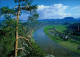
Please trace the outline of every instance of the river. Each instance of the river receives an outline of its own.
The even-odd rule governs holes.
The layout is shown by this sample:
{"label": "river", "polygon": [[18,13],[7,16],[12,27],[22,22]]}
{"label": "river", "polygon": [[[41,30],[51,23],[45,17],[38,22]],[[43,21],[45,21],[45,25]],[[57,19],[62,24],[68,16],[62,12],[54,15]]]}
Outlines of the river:
{"label": "river", "polygon": [[56,57],[80,57],[80,54],[78,54],[63,47],[58,44],[54,41],[49,38],[45,33],[43,29],[44,28],[40,28],[38,29],[34,32],[33,37],[35,41],[47,54],[51,54],[55,56]]}

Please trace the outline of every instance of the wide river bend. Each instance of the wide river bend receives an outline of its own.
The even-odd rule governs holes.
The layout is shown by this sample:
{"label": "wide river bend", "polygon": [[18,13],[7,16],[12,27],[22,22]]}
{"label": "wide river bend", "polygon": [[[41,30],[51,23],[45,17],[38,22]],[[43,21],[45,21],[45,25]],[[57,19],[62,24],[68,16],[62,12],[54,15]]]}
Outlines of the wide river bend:
{"label": "wide river bend", "polygon": [[43,27],[38,29],[34,32],[33,37],[35,41],[47,54],[51,54],[55,56],[56,57],[80,57],[80,54],[78,54],[63,47],[58,44],[54,41],[49,38],[45,33],[43,29]]}

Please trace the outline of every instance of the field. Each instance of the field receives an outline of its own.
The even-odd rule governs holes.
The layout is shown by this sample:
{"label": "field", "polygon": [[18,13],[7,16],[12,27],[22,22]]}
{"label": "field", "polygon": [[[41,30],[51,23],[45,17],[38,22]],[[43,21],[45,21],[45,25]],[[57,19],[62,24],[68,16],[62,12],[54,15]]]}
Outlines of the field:
{"label": "field", "polygon": [[65,29],[66,31],[66,26],[68,25],[57,25],[59,26],[54,25],[53,27],[55,27],[55,30],[59,32],[64,33]]}

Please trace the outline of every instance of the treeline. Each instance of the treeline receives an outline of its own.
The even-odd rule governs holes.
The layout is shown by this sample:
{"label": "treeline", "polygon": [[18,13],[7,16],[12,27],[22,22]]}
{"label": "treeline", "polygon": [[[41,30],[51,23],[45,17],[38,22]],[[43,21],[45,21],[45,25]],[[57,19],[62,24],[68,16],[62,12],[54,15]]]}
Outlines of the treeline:
{"label": "treeline", "polygon": [[80,23],[74,23],[68,26],[68,28],[69,32],[74,35],[78,35],[79,37],[80,33]]}

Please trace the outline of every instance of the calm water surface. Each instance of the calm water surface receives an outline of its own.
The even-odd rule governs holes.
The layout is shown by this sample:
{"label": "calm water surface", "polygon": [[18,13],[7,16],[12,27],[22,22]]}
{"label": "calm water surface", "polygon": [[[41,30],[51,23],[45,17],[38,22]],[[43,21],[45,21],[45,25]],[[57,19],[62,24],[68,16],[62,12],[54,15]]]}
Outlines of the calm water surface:
{"label": "calm water surface", "polygon": [[36,42],[37,43],[38,43],[41,48],[48,54],[52,54],[56,57],[80,57],[80,54],[78,54],[67,49],[59,45],[54,41],[53,41],[49,38],[48,37],[43,30],[43,28],[39,28],[41,29],[36,30],[33,35],[33,37]]}

